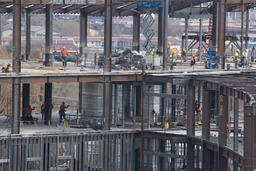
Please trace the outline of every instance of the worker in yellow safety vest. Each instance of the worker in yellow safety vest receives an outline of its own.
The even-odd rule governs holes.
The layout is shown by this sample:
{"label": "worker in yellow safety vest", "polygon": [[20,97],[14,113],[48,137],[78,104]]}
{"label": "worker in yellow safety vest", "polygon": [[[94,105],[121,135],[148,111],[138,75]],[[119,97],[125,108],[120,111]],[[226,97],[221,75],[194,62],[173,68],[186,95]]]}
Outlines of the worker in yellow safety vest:
{"label": "worker in yellow safety vest", "polygon": [[239,51],[238,49],[235,53],[233,61],[235,62],[235,68],[238,68],[238,61],[239,55]]}
{"label": "worker in yellow safety vest", "polygon": [[248,49],[247,49],[245,50],[244,50],[242,54],[243,58],[243,68],[246,67],[247,67],[248,63],[247,59],[248,57]]}

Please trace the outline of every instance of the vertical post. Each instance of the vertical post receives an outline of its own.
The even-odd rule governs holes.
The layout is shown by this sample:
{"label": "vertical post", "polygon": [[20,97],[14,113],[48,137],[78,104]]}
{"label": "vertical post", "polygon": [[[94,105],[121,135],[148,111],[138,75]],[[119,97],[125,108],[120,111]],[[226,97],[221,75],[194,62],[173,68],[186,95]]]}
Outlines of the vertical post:
{"label": "vertical post", "polygon": [[243,0],[241,0],[242,5],[241,20],[241,46],[240,55],[242,58],[242,56],[244,49],[244,7]]}
{"label": "vertical post", "polygon": [[145,66],[143,66],[142,71],[142,78],[141,93],[141,114],[142,118],[141,121],[141,142],[140,157],[140,170],[143,171],[144,169],[144,153],[143,155],[144,151],[144,100],[145,96],[144,96],[145,80],[144,76],[145,74]]}
{"label": "vertical post", "polygon": [[[187,132],[187,138],[195,136],[195,88],[193,84],[192,85],[192,80],[189,80],[187,87],[188,89],[187,94],[188,108],[188,112],[187,117],[188,115]],[[187,157],[188,155],[187,162],[187,168],[189,171],[193,171],[195,170],[194,159],[194,155],[195,151],[194,149],[194,145],[191,144],[189,140],[188,139],[187,150]]]}
{"label": "vertical post", "polygon": [[[218,141],[220,146],[226,146],[227,144],[227,132],[228,114],[228,96],[223,93],[224,89],[224,87],[220,87],[221,89],[220,88],[219,105],[219,124],[218,137]],[[219,154],[219,170],[227,170],[228,165],[228,161],[226,157],[224,157]]]}
{"label": "vertical post", "polygon": [[20,56],[21,52],[21,3],[20,5],[21,0],[16,0],[12,1],[14,2],[14,34],[13,33],[14,43],[15,50],[14,55],[13,65],[13,70],[17,75],[21,70]]}
{"label": "vertical post", "polygon": [[132,49],[138,52],[140,51],[140,14],[136,13],[134,13],[133,18],[133,45]]}
{"label": "vertical post", "polygon": [[220,0],[219,8],[219,10],[220,8],[219,13],[221,17],[218,18],[220,19],[219,26],[219,53],[220,69],[225,69],[225,42],[226,26],[226,5],[225,0]]}
{"label": "vertical post", "polygon": [[104,30],[104,52],[106,60],[105,69],[106,72],[111,72],[111,66],[112,44],[112,0],[105,0],[105,13]]}
{"label": "vertical post", "polygon": [[26,14],[26,56],[25,60],[29,60],[30,59],[30,55],[31,39],[31,14],[27,9]]}
{"label": "vertical post", "polygon": [[200,37],[199,42],[199,54],[198,52],[199,57],[200,58],[198,58],[201,63],[202,58],[201,60],[202,56],[201,57],[202,48],[202,19],[199,19],[200,23],[199,32],[199,39]]}
{"label": "vertical post", "polygon": [[213,47],[216,47],[217,45],[217,17],[218,3],[217,1],[213,1],[213,13],[212,24],[213,22],[212,27],[212,43]]}
{"label": "vertical post", "polygon": [[12,121],[11,134],[19,134],[20,132],[20,78],[13,78],[12,85]]}
{"label": "vertical post", "polygon": [[104,97],[103,102],[104,106],[103,110],[105,117],[104,130],[110,130],[111,124],[112,105],[112,84],[110,79],[109,78],[111,77],[107,77],[106,79],[105,77],[104,88],[104,94],[103,99]]}
{"label": "vertical post", "polygon": [[46,124],[47,125],[50,120],[51,123],[52,117],[51,113],[52,111],[52,83],[45,83],[45,111],[44,124]]}
{"label": "vertical post", "polygon": [[248,41],[249,33],[249,13],[250,9],[247,9],[246,12],[246,41],[245,46],[247,50],[249,47],[249,39]]}
{"label": "vertical post", "polygon": [[114,124],[117,128],[117,120],[118,116],[117,109],[117,84],[114,84]]}
{"label": "vertical post", "polygon": [[163,19],[163,34],[162,32],[163,40],[163,68],[161,69],[165,70],[167,66],[167,62],[168,54],[167,50],[168,36],[168,20],[169,14],[168,16],[169,8],[169,0],[164,0]]}
{"label": "vertical post", "polygon": [[187,57],[188,45],[188,18],[185,18],[185,63],[187,61]]}
{"label": "vertical post", "polygon": [[[238,98],[234,97],[234,134],[233,145],[233,149],[236,153],[238,150],[238,125],[239,113],[238,109],[239,105],[239,101]],[[238,165],[235,161],[233,164],[234,166],[234,170],[237,171],[238,169]]]}
{"label": "vertical post", "polygon": [[[80,11],[80,54],[81,58],[85,58],[84,54],[83,53],[83,48],[86,47],[87,47],[87,14],[85,12],[85,8],[81,8]],[[86,61],[84,65],[86,66]]]}
{"label": "vertical post", "polygon": [[157,51],[158,55],[162,55],[163,53],[163,31],[162,33],[163,25],[163,10],[162,8],[158,8],[158,49]]}
{"label": "vertical post", "polygon": [[[211,90],[207,89],[207,83],[204,83],[203,88],[203,100],[202,122],[203,123],[202,128],[202,139],[205,140],[210,140],[210,112],[211,100],[210,91]],[[211,152],[205,148],[204,143],[203,146],[203,158],[202,156],[203,164],[203,170],[210,170],[210,164],[211,166],[210,158],[210,154]]]}
{"label": "vertical post", "polygon": [[0,14],[0,45],[2,45],[2,14]]}
{"label": "vertical post", "polygon": [[30,103],[30,84],[23,84],[23,90],[22,94],[23,92],[22,101],[22,120],[25,120],[26,114],[26,107],[27,109]]}
{"label": "vertical post", "polygon": [[52,62],[50,58],[51,58],[52,42],[53,36],[52,38],[53,24],[53,6],[51,5],[46,5],[46,32],[45,37],[46,41],[45,54],[45,66],[50,66],[50,61]]}
{"label": "vertical post", "polygon": [[254,131],[255,127],[254,127],[256,122],[255,114],[255,106],[244,106],[244,171],[251,171],[255,169],[255,153],[256,151],[254,147],[255,147],[255,135]]}
{"label": "vertical post", "polygon": [[[172,116],[172,123],[175,122],[176,122],[176,117],[175,119],[176,115],[176,99],[174,98],[172,98],[172,107],[171,111],[172,115],[171,118]],[[172,81],[172,94],[176,94],[176,86]]]}
{"label": "vertical post", "polygon": [[78,94],[79,98],[79,102],[78,107],[80,109],[78,109],[81,114],[82,114],[82,98],[83,88],[82,90],[83,86],[83,83],[80,83],[79,81],[79,90]]}

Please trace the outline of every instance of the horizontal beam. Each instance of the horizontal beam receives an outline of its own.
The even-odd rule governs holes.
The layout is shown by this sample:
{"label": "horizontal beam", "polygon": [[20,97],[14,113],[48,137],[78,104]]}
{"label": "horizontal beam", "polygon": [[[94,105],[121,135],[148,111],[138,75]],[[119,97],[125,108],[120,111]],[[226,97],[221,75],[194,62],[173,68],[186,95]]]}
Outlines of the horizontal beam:
{"label": "horizontal beam", "polygon": [[152,155],[160,157],[174,158],[185,159],[187,160],[187,156],[182,155],[172,154],[160,152],[145,151],[142,153],[145,155]]}
{"label": "horizontal beam", "polygon": [[188,97],[186,95],[182,95],[172,94],[158,93],[151,93],[145,92],[144,95],[147,96],[152,96],[161,97],[168,98],[181,99],[185,99]]}

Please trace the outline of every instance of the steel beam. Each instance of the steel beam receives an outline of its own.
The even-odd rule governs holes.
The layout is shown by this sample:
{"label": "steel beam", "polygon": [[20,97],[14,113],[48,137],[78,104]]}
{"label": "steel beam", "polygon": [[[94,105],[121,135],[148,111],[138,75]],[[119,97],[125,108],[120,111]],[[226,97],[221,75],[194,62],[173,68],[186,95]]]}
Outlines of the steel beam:
{"label": "steel beam", "polygon": [[158,55],[163,55],[163,31],[162,33],[163,25],[163,8],[158,8],[158,49],[157,51]]}
{"label": "steel beam", "polygon": [[206,84],[205,82],[203,89],[203,98],[202,119],[202,124],[203,122],[202,129],[202,139],[205,140],[210,140],[210,114],[211,98],[214,98],[209,95],[211,94],[209,89],[207,89]]}
{"label": "steel beam", "polygon": [[213,1],[213,11],[212,26],[212,43],[213,47],[217,47],[217,37],[218,39],[217,35],[218,31],[216,30],[218,29],[217,24],[217,15],[218,5],[217,1]]}
{"label": "steel beam", "polygon": [[21,4],[21,0],[14,0],[14,28],[13,41],[15,50],[14,52],[13,65],[13,70],[17,75],[21,70],[21,60],[20,62],[21,54]]}
{"label": "steel beam", "polygon": [[185,63],[187,61],[187,57],[188,45],[188,18],[185,18],[185,49],[184,47],[185,51]]}
{"label": "steel beam", "polygon": [[[187,90],[188,96],[187,100],[188,104],[187,121],[187,135],[188,137],[192,137],[195,136],[195,88],[192,83],[192,80],[189,80],[189,82],[187,86]],[[190,139],[189,138],[187,145],[188,146],[187,153],[188,156],[187,161],[187,170],[192,171],[196,170],[195,169],[194,159],[195,159],[194,155],[195,155],[194,145],[190,143]]]}
{"label": "steel beam", "polygon": [[18,78],[13,78],[12,91],[12,120],[11,125],[12,123],[11,132],[13,134],[19,134],[20,132],[20,79]]}
{"label": "steel beam", "polygon": [[45,51],[46,49],[45,54],[45,66],[50,66],[51,62],[52,64],[51,57],[52,43],[53,37],[53,33],[52,35],[53,29],[53,6],[51,5],[46,5],[46,29],[45,27],[46,31],[45,33],[46,44]]}
{"label": "steel beam", "polygon": [[[238,98],[234,98],[234,131],[233,146],[233,150],[236,152],[238,152],[238,127],[239,121],[238,123],[239,117],[239,102]],[[238,166],[237,162],[233,162],[234,170],[234,171],[238,171]]]}
{"label": "steel beam", "polygon": [[[227,132],[228,114],[228,96],[224,94],[223,93],[223,87],[221,87],[221,92],[219,98],[219,124],[218,137],[218,141],[220,146],[226,146],[227,144]],[[219,170],[227,170],[228,166],[228,161],[226,157],[222,156],[219,153],[219,160],[218,162]]]}
{"label": "steel beam", "polygon": [[[246,36],[248,39],[249,36],[249,15],[250,9],[247,9],[246,14]],[[250,48],[249,47],[249,40],[247,39],[244,41],[246,41],[245,46],[246,49]]]}
{"label": "steel beam", "polygon": [[255,126],[256,122],[255,111],[255,106],[244,106],[244,146],[244,171],[251,171],[255,169],[255,160],[256,154],[255,156],[256,151],[254,147],[256,146],[255,143],[256,136],[255,135]]}
{"label": "steel beam", "polygon": [[142,116],[141,123],[141,139],[140,154],[140,170],[143,171],[144,169],[144,101],[145,95],[144,97],[145,86],[145,82],[144,78],[145,72],[145,66],[143,66],[142,71],[142,78],[141,93],[141,118]]}
{"label": "steel beam", "polygon": [[30,104],[30,84],[23,84],[23,89],[22,94],[23,92],[22,101],[22,120],[25,121],[26,119],[25,120],[26,116],[26,110]]}
{"label": "steel beam", "polygon": [[227,0],[220,0],[219,3],[219,16],[220,14],[219,21],[219,30],[218,28],[219,32],[219,46],[218,44],[219,53],[220,69],[225,69],[225,41],[226,25],[226,5],[225,1]]}
{"label": "steel beam", "polygon": [[199,57],[200,58],[198,58],[201,63],[202,59],[202,54],[201,56],[202,52],[202,19],[199,19],[200,23],[199,30],[199,38],[200,36],[199,45],[199,54],[198,52]]}
{"label": "steel beam", "polygon": [[104,53],[106,61],[105,68],[103,69],[107,72],[111,72],[111,67],[112,49],[112,0],[105,0],[105,13],[104,30]]}
{"label": "steel beam", "polygon": [[49,120],[51,123],[52,117],[52,83],[45,83],[45,111],[44,124],[48,125]]}
{"label": "steel beam", "polygon": [[[84,54],[83,49],[83,48],[87,47],[87,15],[85,11],[85,8],[81,8],[80,11],[80,55],[82,59],[86,57]],[[86,67],[86,62],[84,64]]]}
{"label": "steel beam", "polygon": [[[244,4],[242,4],[241,20],[241,44],[240,42],[241,46],[240,54],[241,58],[243,56],[244,46],[244,7],[245,9]],[[243,2],[243,0],[240,1]]]}
{"label": "steel beam", "polygon": [[2,45],[2,14],[0,14],[0,45]]}
{"label": "steel beam", "polygon": [[145,92],[145,96],[150,96],[161,97],[165,98],[178,99],[185,99],[188,97],[185,95],[172,94],[160,93],[151,93]]}
{"label": "steel beam", "polygon": [[169,14],[168,16],[169,8],[169,0],[164,0],[163,13],[163,24],[162,22],[163,26],[162,32],[163,40],[162,38],[163,42],[163,65],[162,69],[165,70],[166,70],[167,64],[168,53],[167,51],[168,35],[168,22]]}
{"label": "steel beam", "polygon": [[133,45],[132,49],[138,52],[140,51],[140,14],[138,13],[134,13],[133,18]]}
{"label": "steel beam", "polygon": [[110,130],[111,124],[112,108],[112,83],[110,82],[110,78],[109,76],[105,76],[104,88],[103,103],[104,107],[103,110],[103,115],[105,119],[104,128],[104,130]]}
{"label": "steel beam", "polygon": [[26,13],[26,50],[25,59],[24,59],[25,61],[30,59],[30,55],[31,39],[31,12],[30,14],[27,10]]}

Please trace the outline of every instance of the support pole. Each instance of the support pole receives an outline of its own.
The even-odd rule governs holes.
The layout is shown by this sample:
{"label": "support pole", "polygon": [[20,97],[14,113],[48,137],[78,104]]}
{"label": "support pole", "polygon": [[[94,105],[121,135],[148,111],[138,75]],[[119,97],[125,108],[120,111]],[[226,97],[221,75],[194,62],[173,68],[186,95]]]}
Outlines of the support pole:
{"label": "support pole", "polygon": [[139,52],[140,50],[140,14],[136,13],[134,13],[133,18],[133,45],[132,49],[135,51]]}
{"label": "support pole", "polygon": [[219,13],[221,17],[218,18],[220,19],[219,26],[219,53],[220,69],[225,69],[225,41],[226,25],[226,5],[225,0],[220,0],[219,8],[219,10],[220,8]]}
{"label": "support pole", "polygon": [[26,56],[24,60],[26,60],[26,61],[30,59],[31,41],[31,14],[27,9],[26,16]]}
{"label": "support pole", "polygon": [[249,39],[248,41],[249,33],[249,13],[250,9],[247,9],[246,14],[246,41],[245,46],[247,50],[249,47]]}
{"label": "support pole", "polygon": [[21,54],[21,3],[20,5],[21,0],[14,0],[14,33],[13,35],[14,39],[14,44],[15,50],[14,55],[13,65],[13,70],[17,75],[21,70],[20,56]]}
{"label": "support pole", "polygon": [[[86,13],[85,12],[85,8],[81,8],[80,11],[80,54],[81,58],[85,58],[84,51],[83,53],[83,48],[87,47],[87,18],[88,18]],[[86,62],[84,64],[86,67]]]}
{"label": "support pole", "polygon": [[168,53],[167,51],[168,35],[168,22],[169,14],[168,16],[169,8],[169,0],[164,0],[163,19],[163,34],[162,32],[163,40],[163,65],[162,69],[165,70],[166,70],[167,64]]}
{"label": "support pole", "polygon": [[158,49],[157,51],[158,55],[163,55],[163,31],[162,33],[163,25],[163,8],[158,8]]}
{"label": "support pole", "polygon": [[53,27],[53,6],[51,5],[46,5],[46,32],[45,37],[46,41],[45,54],[45,66],[50,66],[50,62],[52,62],[51,59],[52,42],[53,36],[52,37]]}
{"label": "support pole", "polygon": [[[239,121],[238,123],[239,115],[239,102],[238,98],[235,97],[234,100],[234,133],[233,146],[233,150],[236,152],[238,152],[238,127]],[[233,163],[234,167],[234,171],[237,171],[238,169],[238,163],[235,162]]]}
{"label": "support pole", "polygon": [[202,59],[202,54],[201,56],[202,48],[202,19],[199,19],[200,23],[199,30],[199,39],[200,37],[199,42],[199,54],[198,52],[199,57],[200,58],[198,58],[201,63]]}
{"label": "support pole", "polygon": [[244,106],[244,146],[244,171],[252,171],[256,168],[255,165],[256,164],[255,159],[256,150],[255,149],[256,143],[255,145],[256,140],[255,131],[256,118],[255,113],[255,106]]}
{"label": "support pole", "polygon": [[217,32],[218,34],[217,27],[217,15],[218,3],[217,1],[213,1],[213,12],[212,27],[212,43],[213,47],[217,47]]}
{"label": "support pole", "polygon": [[2,45],[2,14],[0,14],[0,45]]}
{"label": "support pole", "polygon": [[144,171],[144,118],[145,120],[144,115],[144,101],[145,95],[144,97],[145,81],[145,77],[144,79],[145,71],[145,66],[143,66],[142,71],[142,78],[141,93],[141,117],[142,115],[141,124],[141,140],[140,155],[140,170],[143,171]]}
{"label": "support pole", "polygon": [[188,158],[187,159],[187,170],[192,171],[196,170],[195,169],[194,161],[195,157],[194,158],[195,154],[194,145],[193,146],[190,142],[190,138],[188,137],[192,137],[195,136],[195,88],[193,84],[192,85],[192,80],[189,80],[187,92],[188,110],[188,115],[187,113],[188,118],[187,129],[188,144],[187,154]]}
{"label": "support pole", "polygon": [[13,78],[12,91],[12,121],[11,134],[19,134],[20,132],[20,78]]}
{"label": "support pole", "polygon": [[23,84],[23,89],[22,94],[23,92],[22,101],[22,120],[25,121],[26,119],[25,120],[26,116],[26,110],[30,104],[30,84],[25,83],[27,84]]}
{"label": "support pole", "polygon": [[184,47],[185,51],[185,63],[187,61],[187,57],[188,45],[188,18],[185,18],[185,49]]}
{"label": "support pole", "polygon": [[240,54],[241,58],[244,50],[244,10],[245,8],[244,7],[243,0],[241,0],[242,5],[241,20],[241,47]]}
{"label": "support pole", "polygon": [[52,83],[45,83],[45,111],[44,124],[48,125],[49,121],[51,122],[52,118],[52,114],[51,116],[52,112]]}
{"label": "support pole", "polygon": [[[224,89],[224,87],[221,87],[220,91],[221,90],[219,98],[219,120],[218,141],[220,146],[226,146],[227,144],[227,132],[228,114],[228,96],[223,93]],[[228,166],[228,159],[225,157],[219,154],[219,169],[217,170],[227,170]]]}

